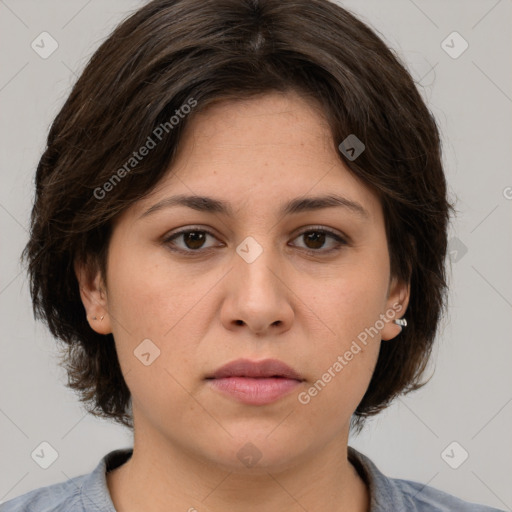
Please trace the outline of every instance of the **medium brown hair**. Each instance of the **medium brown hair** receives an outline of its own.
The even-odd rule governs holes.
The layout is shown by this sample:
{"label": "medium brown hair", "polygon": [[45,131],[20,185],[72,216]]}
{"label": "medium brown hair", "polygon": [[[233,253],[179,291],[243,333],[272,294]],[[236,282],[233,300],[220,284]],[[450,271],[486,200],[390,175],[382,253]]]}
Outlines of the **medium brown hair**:
{"label": "medium brown hair", "polygon": [[[354,161],[337,152],[348,169],[378,195],[383,208],[392,276],[410,284],[410,300],[406,314],[408,325],[395,340],[383,343],[371,382],[354,415],[352,424],[359,430],[365,418],[385,408],[395,396],[419,388],[446,301],[445,261],[449,215],[453,207],[448,201],[438,128],[406,68],[373,30],[340,6],[325,0],[153,0],[123,21],[93,55],[50,128],[46,148],[37,167],[30,238],[21,257],[27,260],[34,315],[46,322],[52,334],[66,344],[65,362],[69,386],[75,389],[92,414],[109,417],[132,428],[130,394],[119,366],[112,334],[101,335],[92,330],[87,321],[74,270],[74,260],[99,268],[106,280],[106,257],[114,218],[152,190],[170,169],[184,128],[194,115],[215,101],[255,97],[273,91],[296,91],[321,107],[330,126],[335,149],[351,133],[365,143],[365,149]],[[166,126],[165,136],[145,157],[127,169],[126,164],[159,126]],[[169,121],[192,97],[198,105],[171,128]]]}

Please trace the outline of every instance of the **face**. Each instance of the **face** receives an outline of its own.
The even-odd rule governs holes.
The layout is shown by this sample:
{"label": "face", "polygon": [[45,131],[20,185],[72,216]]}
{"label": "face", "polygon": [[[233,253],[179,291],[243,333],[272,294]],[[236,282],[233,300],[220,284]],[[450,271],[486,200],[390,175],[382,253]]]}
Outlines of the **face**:
{"label": "face", "polygon": [[[82,296],[93,329],[104,334],[112,332],[124,377],[131,392],[136,438],[148,446],[181,450],[231,470],[241,467],[246,454],[261,457],[259,465],[269,468],[289,466],[337,445],[346,447],[350,418],[367,389],[377,359],[381,339],[393,339],[401,330],[391,320],[402,316],[407,304],[408,289],[391,279],[383,214],[378,198],[343,165],[321,113],[298,95],[273,93],[256,99],[216,104],[203,111],[188,124],[176,162],[151,194],[126,210],[116,223],[110,243],[106,287],[99,274],[81,282]],[[239,365],[223,378],[211,378],[221,366],[240,359],[256,362],[278,360],[297,372],[293,379],[279,366],[262,366],[259,377],[249,374],[255,367]],[[167,201],[177,195],[205,196],[225,204],[225,212],[196,201],[196,208]],[[318,208],[303,200],[331,195],[345,200]],[[285,211],[291,201],[302,201],[293,210]]]}

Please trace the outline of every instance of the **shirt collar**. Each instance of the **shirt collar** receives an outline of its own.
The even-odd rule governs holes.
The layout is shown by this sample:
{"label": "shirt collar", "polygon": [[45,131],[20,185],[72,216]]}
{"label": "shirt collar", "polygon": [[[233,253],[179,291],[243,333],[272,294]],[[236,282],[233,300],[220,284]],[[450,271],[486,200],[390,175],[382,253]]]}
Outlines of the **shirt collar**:
{"label": "shirt collar", "polygon": [[370,512],[385,512],[392,510],[395,512],[407,512],[408,508],[403,494],[392,479],[384,475],[368,457],[349,446],[348,449],[348,459],[356,469],[367,486],[370,497]]}
{"label": "shirt collar", "polygon": [[95,469],[87,476],[82,485],[80,491],[80,496],[84,512],[91,510],[102,512],[117,512],[112,501],[107,484],[106,473],[121,465],[129,459],[133,452],[133,448],[124,448],[112,451],[103,457]]}

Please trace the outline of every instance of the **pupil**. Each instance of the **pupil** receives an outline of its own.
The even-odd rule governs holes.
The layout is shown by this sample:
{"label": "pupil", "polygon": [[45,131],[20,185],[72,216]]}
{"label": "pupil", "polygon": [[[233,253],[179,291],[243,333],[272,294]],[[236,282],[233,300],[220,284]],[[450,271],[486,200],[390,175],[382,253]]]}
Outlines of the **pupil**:
{"label": "pupil", "polygon": [[[313,248],[321,248],[324,243],[325,233],[314,232],[307,235],[307,240],[313,242],[314,246]],[[316,246],[315,244],[316,241]]]}
{"label": "pupil", "polygon": [[[192,232],[194,231],[185,234],[185,242],[187,246],[192,249],[197,249],[201,247],[201,246],[204,241],[204,233],[198,232]],[[189,240],[192,239],[192,245],[190,245]]]}

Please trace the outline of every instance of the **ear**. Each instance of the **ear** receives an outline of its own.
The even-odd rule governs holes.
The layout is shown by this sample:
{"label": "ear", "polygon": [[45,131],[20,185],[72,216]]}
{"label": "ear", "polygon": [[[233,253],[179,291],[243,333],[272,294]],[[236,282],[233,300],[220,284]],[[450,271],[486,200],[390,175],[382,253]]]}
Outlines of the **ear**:
{"label": "ear", "polygon": [[98,333],[104,335],[112,333],[110,317],[108,311],[108,301],[106,287],[98,265],[91,263],[80,262],[75,259],[74,266],[74,270],[79,286],[81,299],[85,309],[88,321],[92,329]]}
{"label": "ear", "polygon": [[402,326],[393,323],[395,319],[403,318],[407,309],[410,297],[410,283],[406,283],[396,278],[392,278],[390,284],[388,292],[388,297],[386,303],[385,318],[383,318],[385,325],[381,332],[381,340],[390,340],[396,337],[402,330]]}

